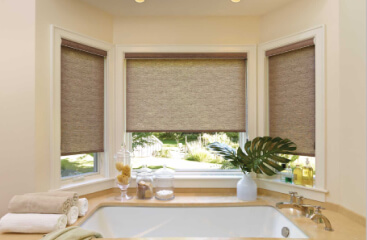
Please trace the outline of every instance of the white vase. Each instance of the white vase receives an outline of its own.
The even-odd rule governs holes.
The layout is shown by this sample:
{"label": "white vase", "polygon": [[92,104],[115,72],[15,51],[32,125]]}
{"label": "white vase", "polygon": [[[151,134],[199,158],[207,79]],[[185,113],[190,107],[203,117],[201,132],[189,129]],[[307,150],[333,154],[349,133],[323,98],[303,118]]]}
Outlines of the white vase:
{"label": "white vase", "polygon": [[257,197],[257,185],[248,172],[246,175],[245,173],[242,179],[238,181],[237,186],[237,198],[244,201],[255,201]]}

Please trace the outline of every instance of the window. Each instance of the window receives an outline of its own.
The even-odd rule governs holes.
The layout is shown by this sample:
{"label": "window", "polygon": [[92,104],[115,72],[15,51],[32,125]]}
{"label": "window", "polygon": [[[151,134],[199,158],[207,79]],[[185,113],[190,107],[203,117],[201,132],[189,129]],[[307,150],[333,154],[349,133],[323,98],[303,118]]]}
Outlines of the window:
{"label": "window", "polygon": [[64,178],[68,178],[73,177],[79,175],[85,175],[98,172],[98,153],[89,153],[87,154],[79,154],[66,156],[62,156],[61,159],[61,177]]}
{"label": "window", "polygon": [[167,132],[136,132],[131,134],[133,139],[132,146],[133,152],[132,165],[133,169],[138,169],[145,165],[152,169],[157,169],[165,165],[177,171],[204,171],[237,169],[224,159],[213,154],[207,150],[206,146],[211,143],[218,142],[224,143],[235,149],[239,148],[239,139],[245,135],[243,133],[231,132],[199,133]]}
{"label": "window", "polygon": [[105,69],[104,71],[106,53],[105,51],[97,49],[78,43],[64,39],[62,39],[61,46],[61,178],[67,178],[94,173],[98,173],[98,154],[104,152],[104,95]]}
{"label": "window", "polygon": [[173,169],[185,171],[234,169],[231,165],[221,158],[212,154],[205,148],[209,143],[217,141],[225,143],[235,148],[239,146],[239,132],[245,132],[247,123],[247,95],[246,91],[247,53],[126,53],[126,124],[127,132],[132,133],[133,167],[138,168],[145,164],[154,168],[158,168],[165,164]]}
{"label": "window", "polygon": [[298,145],[296,152],[298,155],[315,156],[315,46],[314,46],[313,38],[279,48],[266,51],[268,57],[269,81],[269,135],[275,137],[289,138]]}
{"label": "window", "polygon": [[[325,158],[325,87],[324,64],[324,27],[320,26],[296,34],[259,45],[258,57],[259,81],[259,96],[258,109],[259,135],[270,135],[290,138],[298,145],[297,152],[298,159],[290,164],[292,168],[297,164],[304,165],[307,157],[316,173],[314,177],[314,188],[297,187],[297,191],[314,199],[325,201]],[[259,184],[263,188],[285,192],[294,189],[295,185],[287,186],[269,180]]]}
{"label": "window", "polygon": [[293,169],[298,165],[305,167],[307,156],[312,157],[313,166],[315,166],[315,96],[315,48],[313,38],[285,46],[266,51],[266,55],[268,58],[269,80],[269,135],[275,137],[290,138],[297,146],[296,155],[285,156],[292,160],[288,165]]}

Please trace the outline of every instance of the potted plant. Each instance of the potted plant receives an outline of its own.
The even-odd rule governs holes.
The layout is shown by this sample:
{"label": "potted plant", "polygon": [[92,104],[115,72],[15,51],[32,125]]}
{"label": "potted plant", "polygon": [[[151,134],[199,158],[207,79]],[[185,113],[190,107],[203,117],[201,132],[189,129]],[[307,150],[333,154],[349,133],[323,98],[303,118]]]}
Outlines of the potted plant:
{"label": "potted plant", "polygon": [[252,172],[259,174],[264,174],[271,176],[283,170],[282,163],[287,163],[291,160],[279,155],[282,154],[292,154],[292,152],[296,150],[296,145],[288,139],[283,139],[279,137],[274,138],[266,136],[267,137],[257,137],[251,141],[247,141],[243,148],[240,147],[236,150],[225,144],[216,142],[208,145],[208,149],[214,153],[221,156],[236,167],[240,168],[244,175],[242,179],[237,184],[237,197],[242,200],[247,201],[252,201],[256,200],[257,194],[257,186],[249,174]]}

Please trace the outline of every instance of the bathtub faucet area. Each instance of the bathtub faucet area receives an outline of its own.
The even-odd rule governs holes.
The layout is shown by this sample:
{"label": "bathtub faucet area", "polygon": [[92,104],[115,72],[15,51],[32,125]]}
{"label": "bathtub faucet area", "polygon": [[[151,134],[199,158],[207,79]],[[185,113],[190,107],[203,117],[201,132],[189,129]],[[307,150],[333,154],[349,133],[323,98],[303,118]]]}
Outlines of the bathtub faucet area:
{"label": "bathtub faucet area", "polygon": [[298,192],[289,192],[290,196],[290,201],[288,202],[280,202],[276,203],[276,207],[279,209],[288,208],[295,209],[301,211],[302,215],[312,220],[317,223],[325,223],[325,228],[323,228],[327,231],[333,231],[331,224],[327,217],[325,216],[321,213],[321,209],[326,209],[322,207],[306,204],[305,205],[303,201],[304,197],[302,196],[298,196]]}

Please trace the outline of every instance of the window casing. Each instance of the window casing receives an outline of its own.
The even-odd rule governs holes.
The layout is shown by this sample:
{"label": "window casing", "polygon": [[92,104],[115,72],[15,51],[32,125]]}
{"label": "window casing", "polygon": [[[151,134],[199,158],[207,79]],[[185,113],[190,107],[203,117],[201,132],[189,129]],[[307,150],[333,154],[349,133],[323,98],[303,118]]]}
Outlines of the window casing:
{"label": "window casing", "polygon": [[[241,134],[240,140],[240,144],[243,145],[246,139],[256,135],[257,130],[256,127],[256,116],[257,118],[256,109],[256,98],[257,94],[256,87],[256,46],[235,46],[237,47],[229,46],[174,46],[170,47],[162,46],[117,46],[117,54],[123,63],[120,69],[117,63],[116,75],[116,79],[120,78],[124,80],[120,85],[116,81],[116,91],[119,92],[126,93],[126,67],[125,54],[132,52],[140,52],[144,53],[151,52],[155,53],[160,52],[168,53],[181,52],[188,52],[193,53],[208,52],[212,53],[219,52],[247,52],[247,84],[248,94],[247,99],[248,107],[247,111],[249,118],[247,122],[248,125],[246,130],[246,134]],[[132,134],[126,132],[126,95],[118,99],[117,102],[121,101],[120,109],[117,107],[120,105],[116,105],[116,115],[122,119],[122,124],[117,124],[121,122],[121,121],[117,121],[116,129],[118,133],[120,129],[122,134],[121,140],[116,138],[116,143],[125,141],[132,151]],[[223,175],[223,171],[213,171],[212,174],[216,175],[216,172],[220,175]],[[203,173],[201,170],[194,170],[190,173],[197,175],[196,171]],[[182,172],[182,174],[189,176],[190,172]],[[235,170],[237,173],[241,173],[239,171]]]}
{"label": "window casing", "polygon": [[[83,184],[90,181],[103,181],[108,178],[112,168],[109,162],[113,160],[114,144],[112,124],[113,119],[114,109],[110,107],[113,103],[113,77],[112,68],[114,52],[113,51],[113,45],[57,27],[52,26],[51,34],[52,38],[51,71],[52,75],[51,90],[51,137],[50,160],[51,170],[50,174],[51,182],[51,189],[57,189]],[[103,153],[99,153],[95,160],[97,161],[98,171],[94,168],[93,173],[79,175],[69,178],[61,178],[61,153],[60,149],[61,143],[61,61],[61,45],[62,39],[65,39],[105,51],[107,51],[107,56],[104,61],[104,80],[105,84],[104,89],[104,144],[105,148]]]}
{"label": "window casing", "polygon": [[[269,126],[268,89],[268,61],[265,55],[266,51],[288,45],[294,43],[313,38],[315,46],[315,94],[317,101],[316,100],[315,117],[315,125],[317,130],[315,134],[316,145],[315,150],[316,164],[317,174],[314,188],[309,188],[305,189],[305,187],[292,185],[292,189],[297,188],[298,193],[308,196],[313,199],[316,199],[320,201],[325,201],[325,193],[327,192],[325,189],[325,87],[324,64],[324,26],[319,26],[299,33],[262,44],[259,45],[258,58],[258,65],[259,73],[258,77],[259,81],[258,90],[258,127],[258,134],[261,136],[269,134]],[[270,189],[277,189],[285,193],[289,190],[280,185],[276,185],[264,179],[263,187]]]}

